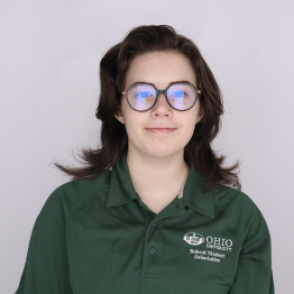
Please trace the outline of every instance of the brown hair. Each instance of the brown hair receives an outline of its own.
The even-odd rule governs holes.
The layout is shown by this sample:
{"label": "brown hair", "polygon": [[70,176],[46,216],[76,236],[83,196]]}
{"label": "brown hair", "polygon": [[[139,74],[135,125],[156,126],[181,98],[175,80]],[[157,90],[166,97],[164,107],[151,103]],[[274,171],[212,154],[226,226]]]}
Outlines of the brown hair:
{"label": "brown hair", "polygon": [[81,158],[85,161],[84,166],[79,168],[71,167],[65,167],[57,163],[53,163],[65,173],[72,176],[72,180],[88,177],[97,177],[108,171],[115,163],[119,154],[128,144],[128,140],[125,125],[119,122],[113,114],[120,112],[121,94],[124,90],[127,72],[131,61],[137,55],[157,50],[176,50],[184,55],[190,60],[196,75],[197,89],[202,91],[200,102],[204,110],[204,116],[197,124],[191,139],[184,149],[184,158],[186,162],[191,161],[208,182],[207,191],[218,183],[241,189],[241,185],[238,178],[238,172],[233,171],[240,166],[239,161],[232,166],[226,168],[222,167],[225,156],[217,157],[210,144],[220,130],[221,124],[220,116],[224,113],[220,89],[211,71],[196,45],[189,39],[176,33],[171,26],[163,25],[138,26],[131,30],[122,41],[109,49],[100,61],[100,74],[101,90],[99,103],[95,113],[96,117],[102,121],[101,128],[101,147],[93,150],[82,148]]}

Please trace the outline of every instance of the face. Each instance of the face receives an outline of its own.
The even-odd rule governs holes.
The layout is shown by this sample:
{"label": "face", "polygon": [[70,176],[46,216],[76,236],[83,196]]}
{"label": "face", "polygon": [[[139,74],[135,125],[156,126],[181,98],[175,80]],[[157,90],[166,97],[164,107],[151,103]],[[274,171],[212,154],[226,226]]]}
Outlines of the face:
{"label": "face", "polygon": [[[171,107],[168,103],[163,93],[160,93],[156,103],[150,110],[142,112],[136,111],[129,106],[126,98],[126,94],[122,95],[121,104],[121,113],[114,116],[122,123],[125,124],[128,140],[129,151],[138,151],[149,156],[158,157],[164,157],[172,155],[178,152],[183,152],[185,147],[192,137],[196,123],[202,119],[203,115],[203,110],[200,106],[199,95],[193,107],[185,111],[179,111]],[[135,82],[142,82],[151,83],[159,90],[163,90],[167,88],[171,82],[182,81],[188,81],[197,89],[196,77],[192,67],[187,57],[175,51],[157,51],[137,56],[133,59],[127,73],[125,91]],[[161,127],[172,128],[172,130],[166,131],[153,129]]]}

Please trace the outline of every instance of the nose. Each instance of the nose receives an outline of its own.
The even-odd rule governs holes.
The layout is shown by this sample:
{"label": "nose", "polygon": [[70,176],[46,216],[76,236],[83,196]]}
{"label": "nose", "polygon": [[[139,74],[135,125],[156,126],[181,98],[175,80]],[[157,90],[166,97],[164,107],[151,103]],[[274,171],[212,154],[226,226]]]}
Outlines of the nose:
{"label": "nose", "polygon": [[165,96],[164,91],[163,91],[159,93],[157,101],[155,105],[155,107],[168,107],[168,108],[170,107]]}
{"label": "nose", "polygon": [[166,99],[164,92],[160,92],[162,93],[159,93],[157,101],[153,108],[154,109],[151,109],[152,116],[156,117],[163,116],[170,116],[172,115],[172,111],[171,108]]}

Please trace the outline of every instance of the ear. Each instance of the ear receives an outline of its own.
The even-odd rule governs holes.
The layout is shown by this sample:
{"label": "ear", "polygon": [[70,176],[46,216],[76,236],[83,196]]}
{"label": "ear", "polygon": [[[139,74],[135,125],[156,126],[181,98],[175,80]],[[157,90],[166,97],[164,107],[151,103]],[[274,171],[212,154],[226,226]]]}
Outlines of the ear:
{"label": "ear", "polygon": [[123,116],[122,116],[120,111],[118,111],[115,115],[114,113],[115,118],[123,124],[125,124]]}
{"label": "ear", "polygon": [[197,123],[203,118],[204,114],[204,109],[201,105],[199,111],[198,116],[196,122]]}

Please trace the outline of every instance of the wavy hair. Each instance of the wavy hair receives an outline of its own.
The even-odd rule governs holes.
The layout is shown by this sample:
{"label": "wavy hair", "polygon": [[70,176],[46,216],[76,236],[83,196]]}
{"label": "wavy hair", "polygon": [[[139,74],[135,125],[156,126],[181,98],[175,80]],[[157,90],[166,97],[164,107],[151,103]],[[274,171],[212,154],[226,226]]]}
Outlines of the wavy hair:
{"label": "wavy hair", "polygon": [[72,180],[88,177],[92,178],[97,177],[108,171],[115,163],[120,153],[124,148],[128,148],[128,139],[125,125],[119,122],[113,115],[121,111],[121,92],[125,89],[126,76],[132,59],[139,54],[155,51],[175,50],[186,56],[190,61],[195,73],[197,82],[197,89],[201,90],[200,104],[204,109],[204,116],[197,124],[191,139],[184,149],[184,160],[192,162],[208,183],[206,192],[219,183],[242,190],[236,170],[240,165],[239,161],[230,167],[222,167],[226,156],[222,155],[218,157],[211,147],[211,143],[221,129],[221,116],[224,112],[221,91],[209,67],[202,56],[197,46],[185,36],[177,34],[173,27],[166,25],[145,25],[132,28],[122,41],[109,49],[100,61],[100,97],[98,106],[95,113],[96,118],[101,120],[101,145],[95,150],[82,148],[82,153],[80,157],[84,160],[83,167],[66,167],[54,162],[54,165],[68,175],[72,176]]}

